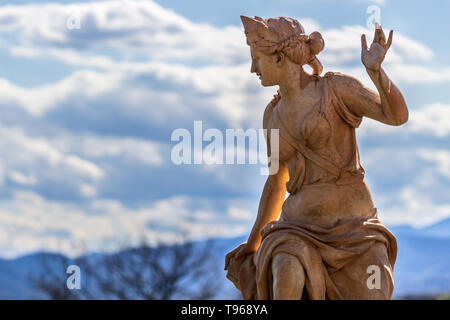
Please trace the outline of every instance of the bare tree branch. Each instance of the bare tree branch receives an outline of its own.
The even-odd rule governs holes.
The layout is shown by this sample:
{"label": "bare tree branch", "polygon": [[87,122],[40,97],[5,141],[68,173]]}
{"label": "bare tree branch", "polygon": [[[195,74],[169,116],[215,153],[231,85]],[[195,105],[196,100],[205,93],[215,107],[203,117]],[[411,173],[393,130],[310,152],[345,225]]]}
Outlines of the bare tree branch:
{"label": "bare tree branch", "polygon": [[[44,274],[32,277],[33,285],[51,299],[177,299],[213,299],[220,290],[220,281],[218,275],[220,268],[212,253],[215,245],[211,241],[202,244],[186,240],[183,244],[151,246],[144,242],[140,247],[123,250],[117,253],[91,256],[87,255],[74,261],[59,255],[53,255],[40,263]],[[83,271],[84,285],[81,290],[69,290],[66,286],[67,275],[65,271],[69,264],[78,264]]]}

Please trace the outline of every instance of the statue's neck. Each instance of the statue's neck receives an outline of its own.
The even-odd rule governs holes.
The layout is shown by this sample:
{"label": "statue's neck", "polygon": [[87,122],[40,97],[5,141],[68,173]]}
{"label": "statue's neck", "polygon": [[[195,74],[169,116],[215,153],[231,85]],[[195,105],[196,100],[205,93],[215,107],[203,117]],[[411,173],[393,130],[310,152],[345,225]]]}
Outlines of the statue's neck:
{"label": "statue's neck", "polygon": [[303,68],[296,64],[292,64],[287,67],[279,84],[281,96],[284,101],[295,101],[301,95],[303,91],[309,83],[313,80],[313,76],[304,71]]}

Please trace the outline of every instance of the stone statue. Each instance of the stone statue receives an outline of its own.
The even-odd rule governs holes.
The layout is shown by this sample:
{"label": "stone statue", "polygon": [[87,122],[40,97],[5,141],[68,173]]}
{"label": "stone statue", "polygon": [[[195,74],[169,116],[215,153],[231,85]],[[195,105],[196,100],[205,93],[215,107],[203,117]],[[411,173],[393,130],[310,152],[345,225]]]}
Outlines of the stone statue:
{"label": "stone statue", "polygon": [[[365,34],[361,36],[361,60],[378,92],[371,90],[354,77],[331,71],[321,77],[322,66],[316,56],[325,46],[320,32],[313,32],[308,37],[298,20],[285,17],[264,19],[241,16],[252,58],[251,72],[258,75],[263,86],[279,86],[278,92],[266,108],[263,117],[263,127],[268,130],[279,129],[279,155],[271,154],[270,134],[266,134],[269,161],[279,160],[279,172],[268,177],[263,190],[255,223],[247,241],[226,255],[225,262],[227,276],[241,292],[244,299],[390,299],[393,291],[393,271],[397,250],[396,239],[379,219],[364,177],[364,170],[360,163],[355,131],[365,116],[389,125],[399,126],[408,120],[408,109],[401,92],[380,66],[392,42],[392,30],[387,40],[381,27],[377,24],[373,42],[368,49]],[[302,69],[304,65],[312,66],[311,74]],[[290,194],[285,200],[286,190]]]}

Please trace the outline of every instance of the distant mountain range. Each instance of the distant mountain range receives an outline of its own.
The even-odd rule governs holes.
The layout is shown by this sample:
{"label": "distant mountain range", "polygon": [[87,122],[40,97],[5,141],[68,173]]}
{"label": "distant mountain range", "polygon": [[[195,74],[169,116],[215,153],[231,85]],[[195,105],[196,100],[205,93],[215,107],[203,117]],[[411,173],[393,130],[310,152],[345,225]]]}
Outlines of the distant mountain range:
{"label": "distant mountain range", "polygon": [[[402,298],[408,296],[430,295],[446,293],[450,292],[450,218],[428,227],[417,229],[406,226],[399,226],[389,228],[397,238],[398,244],[398,252],[397,261],[394,272],[395,282],[394,298]],[[57,260],[61,255],[40,252],[10,260],[0,259],[0,299],[41,299],[45,297],[33,287],[30,281],[30,276],[42,273],[42,265],[39,261],[44,258],[48,261]],[[213,256],[219,264],[223,264],[225,254],[244,241],[246,237],[220,238],[214,239],[215,249]],[[239,297],[238,293],[231,283],[225,278],[225,272],[221,270],[224,283],[221,292],[215,297],[221,299],[235,299]]]}
{"label": "distant mountain range", "polygon": [[450,293],[450,219],[448,219],[426,228],[416,229],[409,227],[396,227],[390,228],[396,237],[398,242],[398,251],[397,262],[394,270],[395,284],[395,289],[394,293],[396,297],[408,295],[433,294],[438,294],[443,292]]}

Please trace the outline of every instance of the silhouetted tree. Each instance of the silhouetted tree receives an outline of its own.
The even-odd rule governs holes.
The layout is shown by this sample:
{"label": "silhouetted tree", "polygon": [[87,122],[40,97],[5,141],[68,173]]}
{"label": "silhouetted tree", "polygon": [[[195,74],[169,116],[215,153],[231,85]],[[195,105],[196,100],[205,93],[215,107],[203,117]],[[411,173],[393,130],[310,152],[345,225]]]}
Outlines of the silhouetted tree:
{"label": "silhouetted tree", "polygon": [[29,280],[32,284],[44,296],[40,295],[39,297],[46,297],[53,300],[65,300],[82,299],[79,290],[69,290],[67,287],[67,280],[68,274],[66,274],[67,267],[71,265],[78,265],[78,262],[60,254],[41,253],[38,258],[38,271],[28,276]]}
{"label": "silhouetted tree", "polygon": [[[41,264],[43,272],[31,277],[32,283],[38,290],[51,299],[209,299],[214,298],[221,286],[218,264],[212,252],[214,246],[212,242],[203,243],[191,242],[186,242],[182,244],[151,246],[145,243],[138,247],[124,250],[116,253],[102,255],[98,254],[86,255],[77,259],[72,259],[59,255],[46,255]],[[69,290],[66,285],[67,276],[66,272],[67,266],[72,264],[78,265],[82,272],[82,286],[80,290]]]}

